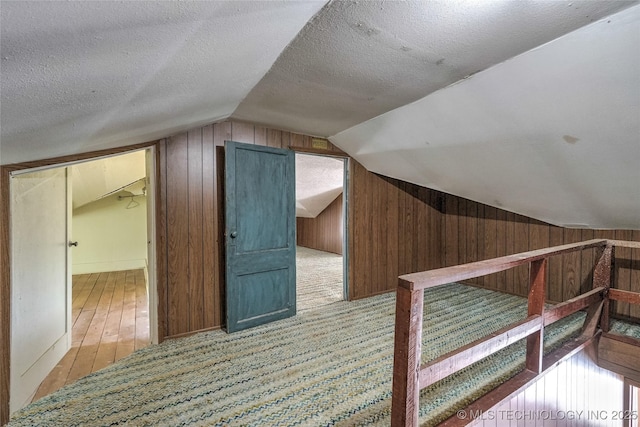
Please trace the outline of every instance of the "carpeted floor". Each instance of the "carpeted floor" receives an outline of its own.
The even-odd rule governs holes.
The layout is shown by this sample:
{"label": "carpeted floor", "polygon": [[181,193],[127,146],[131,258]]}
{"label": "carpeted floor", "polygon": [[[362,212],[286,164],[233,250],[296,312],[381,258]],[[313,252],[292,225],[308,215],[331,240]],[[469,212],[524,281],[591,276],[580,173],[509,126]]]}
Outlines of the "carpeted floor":
{"label": "carpeted floor", "polygon": [[[297,316],[231,335],[220,331],[202,333],[140,350],[120,361],[32,404],[15,414],[9,426],[100,426],[104,425],[157,426],[388,426],[391,400],[395,295],[391,293],[353,302],[340,301],[317,309],[301,310]],[[423,347],[425,360],[432,359],[524,317],[526,313],[526,301],[522,298],[456,284],[451,284],[426,291]],[[430,425],[449,415],[459,407],[516,372],[523,361],[524,347],[518,343],[424,390],[420,401],[421,422]],[[556,323],[545,332],[547,345],[552,345],[571,335],[580,324],[582,314]]]}
{"label": "carpeted floor", "polygon": [[343,300],[343,257],[340,255],[308,248],[299,246],[296,249],[296,272],[297,310],[304,310],[332,303]]}

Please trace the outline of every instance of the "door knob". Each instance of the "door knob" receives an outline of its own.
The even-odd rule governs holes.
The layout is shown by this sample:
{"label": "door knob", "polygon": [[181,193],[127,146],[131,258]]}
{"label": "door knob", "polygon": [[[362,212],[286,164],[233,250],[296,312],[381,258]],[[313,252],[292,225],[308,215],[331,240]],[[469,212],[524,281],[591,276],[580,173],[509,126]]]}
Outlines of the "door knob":
{"label": "door knob", "polygon": [[237,231],[234,231],[230,233],[230,237],[232,238],[236,238],[237,236]]}
{"label": "door knob", "polygon": [[76,247],[78,246],[78,242],[76,241],[69,241],[68,244],[69,247],[75,246]]}

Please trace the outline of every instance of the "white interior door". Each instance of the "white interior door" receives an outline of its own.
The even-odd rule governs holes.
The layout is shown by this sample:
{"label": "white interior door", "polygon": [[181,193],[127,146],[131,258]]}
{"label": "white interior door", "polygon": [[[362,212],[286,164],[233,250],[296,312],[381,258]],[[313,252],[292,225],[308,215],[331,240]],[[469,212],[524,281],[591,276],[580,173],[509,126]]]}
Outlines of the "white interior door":
{"label": "white interior door", "polygon": [[69,350],[71,342],[71,284],[68,260],[69,212],[70,189],[67,183],[67,168],[57,168],[12,176],[11,182],[11,239],[12,243],[11,350],[10,413],[16,411],[29,402],[42,381]]}

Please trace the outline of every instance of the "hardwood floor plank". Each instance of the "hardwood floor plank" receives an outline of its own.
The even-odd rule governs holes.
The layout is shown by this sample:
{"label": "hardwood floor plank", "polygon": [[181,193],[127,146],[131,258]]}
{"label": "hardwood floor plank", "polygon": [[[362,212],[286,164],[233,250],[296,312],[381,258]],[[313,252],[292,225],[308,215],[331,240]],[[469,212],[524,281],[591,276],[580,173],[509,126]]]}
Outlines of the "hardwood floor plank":
{"label": "hardwood floor plank", "polygon": [[72,348],[41,384],[33,400],[43,397],[63,386],[69,384],[130,354],[136,349],[146,347],[149,343],[148,302],[147,287],[143,270],[77,275],[73,277],[72,314],[73,318],[72,341]]}
{"label": "hardwood floor plank", "polygon": [[115,285],[110,302],[104,327],[94,362],[92,372],[96,371],[105,367],[114,362],[123,309],[124,290],[123,281],[125,275],[119,272],[116,276]]}
{"label": "hardwood floor plank", "polygon": [[79,347],[72,347],[70,350],[56,366],[47,377],[40,386],[33,399],[33,401],[37,400],[58,389],[65,385],[72,366],[76,359]]}

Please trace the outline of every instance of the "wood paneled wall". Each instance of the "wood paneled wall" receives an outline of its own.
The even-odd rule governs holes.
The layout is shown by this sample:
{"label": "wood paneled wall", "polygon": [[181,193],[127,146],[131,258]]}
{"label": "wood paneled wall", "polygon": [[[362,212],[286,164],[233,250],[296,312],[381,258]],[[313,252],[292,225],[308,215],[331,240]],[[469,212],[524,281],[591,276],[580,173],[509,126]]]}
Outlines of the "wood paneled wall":
{"label": "wood paneled wall", "polygon": [[343,254],[343,194],[341,194],[315,218],[304,218],[300,217],[296,218],[296,235],[297,245],[338,254]]}
{"label": "wood paneled wall", "polygon": [[[345,156],[338,148],[329,143],[327,151],[312,148],[312,137],[239,122],[224,122],[203,127],[168,138],[160,142],[159,155],[159,247],[159,336],[165,338],[222,326],[224,319],[224,253],[221,160],[224,140],[229,140],[298,150],[311,153]],[[398,275],[442,266],[441,233],[443,193],[369,173],[361,164],[349,159],[348,247],[349,299],[357,299],[395,290]]]}
{"label": "wood paneled wall", "polygon": [[[506,211],[450,195],[445,195],[442,237],[445,267],[519,252],[598,238],[640,241],[640,230],[598,230],[561,228]],[[592,288],[592,272],[596,254],[594,248],[552,258],[549,263],[547,297],[551,301],[565,301]],[[615,286],[621,289],[640,291],[640,250],[617,248],[615,263]],[[488,288],[526,296],[528,283],[528,266],[521,266],[511,270],[476,279],[473,283]],[[624,304],[615,304],[614,313],[621,316],[640,319],[640,307]]]}
{"label": "wood paneled wall", "polygon": [[359,163],[352,161],[350,172],[350,197],[348,206],[349,236],[349,293],[350,299],[362,298],[396,289],[399,275],[407,273],[442,267],[441,232],[443,194],[423,187],[397,180],[380,176],[369,172]]}
{"label": "wood paneled wall", "polygon": [[295,147],[302,150],[321,154],[344,155],[341,151],[328,142],[328,150],[313,150],[311,136],[271,129],[242,122],[222,122],[188,131],[160,141],[159,145],[158,186],[159,196],[157,241],[159,242],[158,281],[159,305],[158,312],[160,339],[220,327],[224,321],[224,246],[223,171],[224,141],[229,140],[280,148]]}

